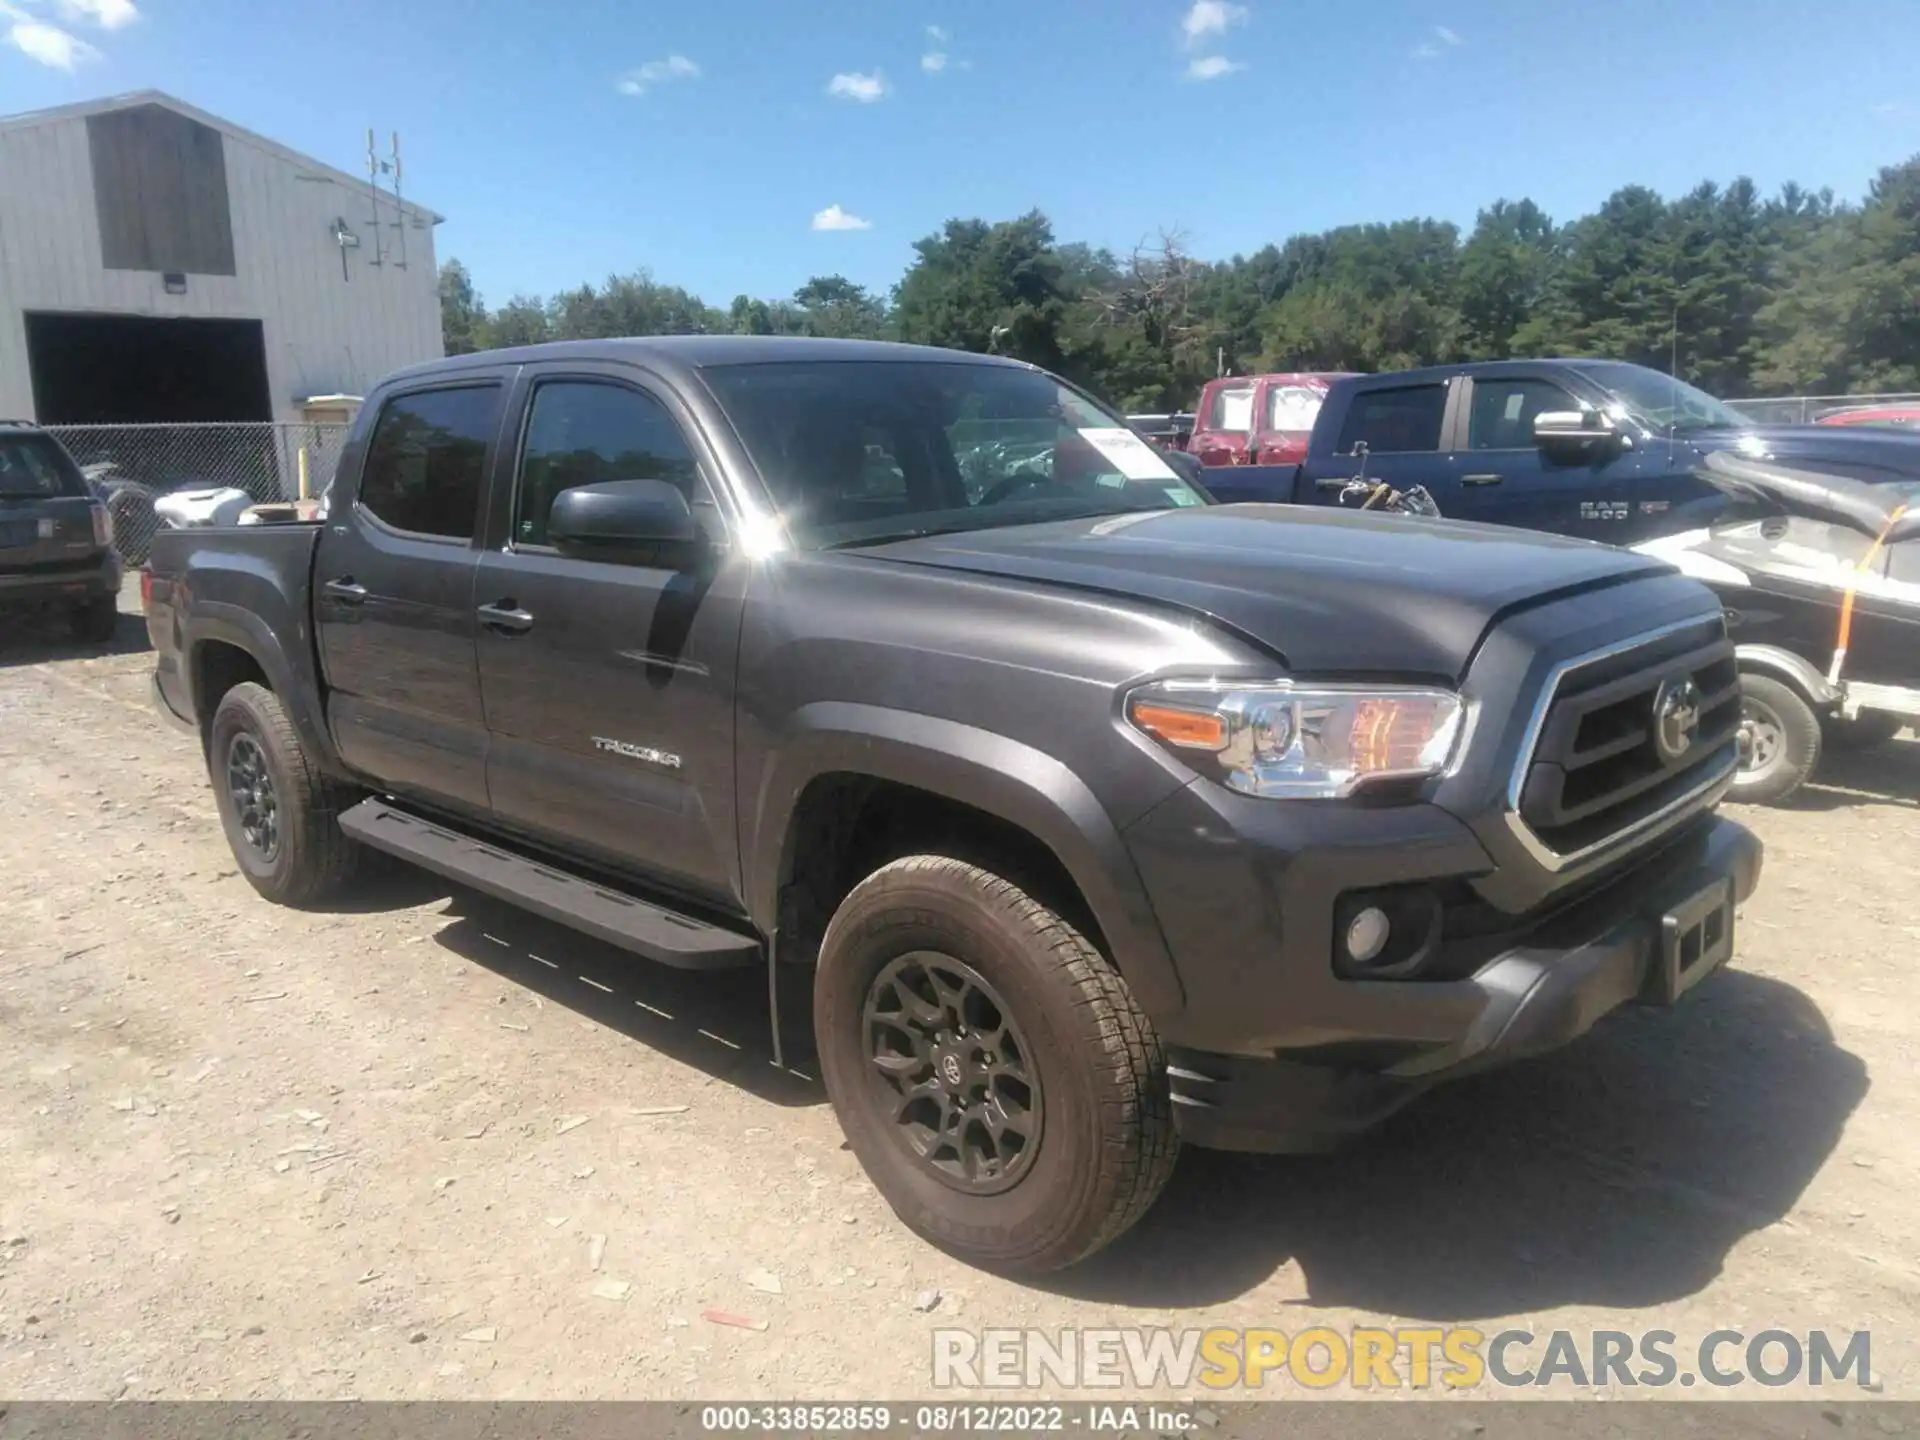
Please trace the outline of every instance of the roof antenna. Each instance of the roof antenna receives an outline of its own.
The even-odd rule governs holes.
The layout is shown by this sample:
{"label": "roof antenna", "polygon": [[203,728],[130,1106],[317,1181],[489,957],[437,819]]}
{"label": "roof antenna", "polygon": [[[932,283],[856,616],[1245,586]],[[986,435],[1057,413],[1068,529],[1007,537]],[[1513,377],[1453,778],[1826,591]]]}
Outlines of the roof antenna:
{"label": "roof antenna", "polygon": [[402,201],[402,167],[398,131],[391,133],[391,170],[393,182],[393,194],[396,210],[396,227],[399,232],[399,257],[396,268],[407,270],[407,247],[406,238],[407,222]]}
{"label": "roof antenna", "polygon": [[381,193],[378,180],[380,165],[375,148],[375,136],[374,131],[370,126],[367,131],[367,153],[370,186],[369,201],[371,208],[371,226],[375,243],[375,253],[369,263],[377,268],[383,266],[383,243],[379,213],[379,198]]}

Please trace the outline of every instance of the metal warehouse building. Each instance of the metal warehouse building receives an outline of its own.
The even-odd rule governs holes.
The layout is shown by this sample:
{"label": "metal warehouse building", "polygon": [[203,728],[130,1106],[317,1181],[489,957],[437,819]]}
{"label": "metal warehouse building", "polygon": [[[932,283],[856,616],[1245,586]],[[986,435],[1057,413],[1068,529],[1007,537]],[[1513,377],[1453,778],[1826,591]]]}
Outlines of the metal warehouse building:
{"label": "metal warehouse building", "polygon": [[432,212],[156,91],[0,119],[0,414],[58,426],[322,419],[394,368],[442,355]]}

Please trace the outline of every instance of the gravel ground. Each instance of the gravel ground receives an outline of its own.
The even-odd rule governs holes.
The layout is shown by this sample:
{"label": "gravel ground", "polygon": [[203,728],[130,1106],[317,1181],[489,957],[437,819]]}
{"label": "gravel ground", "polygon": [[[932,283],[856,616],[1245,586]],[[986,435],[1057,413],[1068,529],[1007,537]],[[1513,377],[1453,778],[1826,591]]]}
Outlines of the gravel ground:
{"label": "gravel ground", "polygon": [[[1873,1374],[1888,1397],[1920,1398],[1920,1083],[1911,974],[1920,945],[1910,894],[1920,829],[1920,742],[1835,766],[1797,809],[1743,812],[1770,847],[1763,890],[1745,910],[1736,965],[1669,1012],[1627,1012],[1559,1055],[1446,1088],[1341,1155],[1280,1161],[1188,1153],[1166,1197],[1140,1228],[1093,1263],[1033,1285],[971,1271],[899,1228],[844,1148],[795,1024],[788,1069],[772,1063],[761,975],[691,976],[664,970],[411,871],[379,876],[350,909],[314,915],[269,907],[234,872],[193,743],[149,712],[144,634],[129,614],[113,654],[78,652],[49,631],[0,638],[0,1148],[0,1397],[30,1398],[559,1398],[916,1396],[929,1394],[935,1326],[1472,1324],[1483,1328],[1672,1330],[1684,1347],[1715,1328],[1872,1331]],[[764,1328],[713,1323],[714,1309]]]}

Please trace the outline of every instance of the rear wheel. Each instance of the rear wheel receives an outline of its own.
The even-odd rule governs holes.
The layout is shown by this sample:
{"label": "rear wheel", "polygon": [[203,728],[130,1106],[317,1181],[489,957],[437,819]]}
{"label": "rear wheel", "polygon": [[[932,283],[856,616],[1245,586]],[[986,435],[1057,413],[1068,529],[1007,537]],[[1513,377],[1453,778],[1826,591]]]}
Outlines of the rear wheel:
{"label": "rear wheel", "polygon": [[119,617],[117,597],[106,594],[74,606],[70,617],[74,637],[91,644],[102,644],[110,642],[116,637]]}
{"label": "rear wheel", "polygon": [[338,826],[338,814],[355,796],[312,764],[276,695],[258,683],[245,682],[231,688],[220,701],[211,726],[208,761],[223,826],[241,872],[261,895],[283,905],[312,905],[339,891],[354,874],[361,853]]}
{"label": "rear wheel", "polygon": [[1803,696],[1782,682],[1760,675],[1741,675],[1741,762],[1731,791],[1734,799],[1753,804],[1777,804],[1793,795],[1814,772],[1822,751],[1822,729],[1819,717]]}
{"label": "rear wheel", "polygon": [[1177,1147],[1161,1043],[1120,977],[1073,925],[1011,881],[952,857],[923,855],[896,860],[857,885],[836,912],[823,942],[815,991],[815,1027],[824,1081],[850,1145],[881,1193],[908,1227],[968,1261],[1013,1271],[1042,1272],[1074,1264],[1117,1238],[1148,1209],[1172,1173]]}

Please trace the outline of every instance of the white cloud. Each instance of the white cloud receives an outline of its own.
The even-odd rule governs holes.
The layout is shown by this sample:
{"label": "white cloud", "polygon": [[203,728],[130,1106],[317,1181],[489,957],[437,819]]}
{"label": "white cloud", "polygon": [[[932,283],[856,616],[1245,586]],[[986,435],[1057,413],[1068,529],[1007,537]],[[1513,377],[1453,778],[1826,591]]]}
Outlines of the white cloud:
{"label": "white cloud", "polygon": [[1444,54],[1446,49],[1459,47],[1465,44],[1463,37],[1457,32],[1446,26],[1437,25],[1431,30],[1437,40],[1426,40],[1417,45],[1411,53],[1413,58],[1424,61],[1437,59]]}
{"label": "white cloud", "polygon": [[702,73],[699,66],[683,55],[674,54],[663,60],[649,61],[622,77],[617,86],[619,93],[630,96],[642,96],[653,86],[674,81],[698,78]]}
{"label": "white cloud", "polygon": [[949,32],[937,25],[927,25],[926,30],[927,36],[936,44],[945,44],[950,37]]}
{"label": "white cloud", "polygon": [[1440,48],[1436,45],[1429,42],[1423,42],[1414,48],[1410,55],[1417,60],[1430,60],[1437,59],[1441,53]]}
{"label": "white cloud", "polygon": [[6,42],[29,58],[45,66],[71,72],[80,64],[100,59],[100,53],[96,48],[59,27],[26,17],[18,11],[9,9],[5,13],[13,17],[6,33]]}
{"label": "white cloud", "polygon": [[937,52],[930,52],[922,56],[920,62],[922,70],[927,73],[938,73],[946,68],[948,61],[948,57],[945,53]]}
{"label": "white cloud", "polygon": [[1211,36],[1222,35],[1232,26],[1244,23],[1249,17],[1248,7],[1228,0],[1195,0],[1182,21],[1182,28],[1188,46],[1196,46]]}
{"label": "white cloud", "polygon": [[853,72],[835,74],[827,87],[827,93],[835,97],[849,99],[862,103],[873,103],[881,99],[887,92],[889,87],[882,73],[877,71],[870,75]]}
{"label": "white cloud", "polygon": [[135,0],[58,0],[58,7],[62,16],[70,20],[92,24],[109,31],[120,29],[137,21],[140,17]]}
{"label": "white cloud", "polygon": [[1446,26],[1434,26],[1434,32],[1442,42],[1449,46],[1456,47],[1463,45],[1464,41],[1457,32]]}
{"label": "white cloud", "polygon": [[1197,81],[1211,81],[1246,68],[1244,64],[1230,60],[1224,56],[1216,55],[1196,58],[1190,62],[1186,72],[1187,79]]}
{"label": "white cloud", "polygon": [[833,204],[813,215],[810,228],[815,232],[864,231],[871,228],[871,221],[848,213],[839,204]]}

